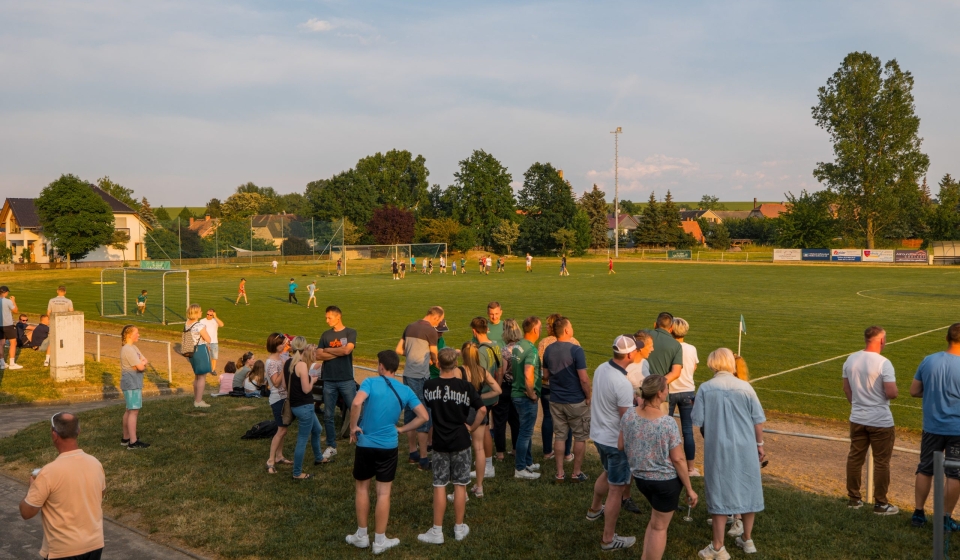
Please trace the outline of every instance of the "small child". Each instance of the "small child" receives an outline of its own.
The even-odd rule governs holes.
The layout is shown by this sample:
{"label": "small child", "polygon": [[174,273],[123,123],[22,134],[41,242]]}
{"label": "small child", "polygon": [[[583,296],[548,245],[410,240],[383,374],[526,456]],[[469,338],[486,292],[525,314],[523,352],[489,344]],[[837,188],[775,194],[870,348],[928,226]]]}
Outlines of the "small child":
{"label": "small child", "polygon": [[147,290],[142,290],[141,294],[137,298],[137,315],[144,315],[146,306],[147,296]]}
{"label": "small child", "polygon": [[308,286],[308,302],[306,307],[309,308],[312,300],[315,308],[318,307],[315,295],[316,287],[316,282],[314,279]]}
{"label": "small child", "polygon": [[457,275],[457,263],[458,262],[454,261],[452,263],[452,275]]}
{"label": "small child", "polygon": [[292,303],[299,304],[295,291],[298,286],[295,281],[294,278],[290,278],[289,284],[288,299],[288,303]]}

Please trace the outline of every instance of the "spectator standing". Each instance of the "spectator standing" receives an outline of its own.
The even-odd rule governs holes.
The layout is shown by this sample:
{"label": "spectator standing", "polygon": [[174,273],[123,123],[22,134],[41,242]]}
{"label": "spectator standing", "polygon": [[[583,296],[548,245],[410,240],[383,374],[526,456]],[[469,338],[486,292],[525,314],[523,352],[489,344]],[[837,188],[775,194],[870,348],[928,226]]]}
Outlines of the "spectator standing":
{"label": "spectator standing", "polygon": [[594,372],[592,388],[590,437],[597,448],[604,471],[597,479],[595,483],[592,503],[586,515],[589,522],[604,517],[604,528],[600,549],[607,551],[633,547],[637,539],[631,536],[625,537],[616,534],[616,525],[622,505],[624,491],[630,484],[631,473],[626,453],[618,448],[621,418],[634,403],[634,390],[627,377],[626,366],[632,361],[637,348],[633,336],[621,335],[616,338],[613,345],[613,358],[599,366]]}
{"label": "spectator standing", "polygon": [[512,389],[514,381],[513,372],[513,349],[523,337],[523,332],[514,319],[505,319],[503,323],[503,340],[504,344],[501,348],[502,374],[496,379],[501,387],[503,396],[494,409],[494,432],[493,436],[497,460],[504,460],[504,453],[506,449],[506,428],[510,427],[513,455],[516,452],[519,428],[519,417],[513,404],[512,395]]}
{"label": "spectator standing", "polygon": [[[358,530],[345,538],[348,543],[360,548],[369,547],[368,522],[370,507],[370,480],[376,478],[375,538],[373,545],[373,554],[379,554],[399,544],[399,538],[388,539],[385,534],[389,518],[391,490],[398,463],[398,434],[410,432],[428,421],[429,417],[426,409],[409,387],[391,379],[399,368],[399,355],[391,349],[378,352],[378,376],[365,379],[352,402],[350,421],[350,442],[356,443],[353,475],[356,482],[356,496],[355,501],[358,523]],[[396,423],[401,412],[408,409],[413,411],[415,418],[398,429]]]}
{"label": "spectator standing", "polygon": [[290,278],[288,286],[288,303],[293,303],[297,304],[299,303],[295,292],[298,286],[294,278]]}
{"label": "spectator standing", "polygon": [[[436,330],[438,334],[437,343],[437,351],[441,350],[446,347],[444,335],[449,329],[444,318],[437,326]],[[438,378],[440,374],[440,370],[437,363],[431,363],[429,367],[429,378],[434,379]]]}
{"label": "spectator standing", "polygon": [[106,488],[104,471],[99,461],[79,448],[78,439],[80,431],[79,420],[76,415],[68,412],[59,412],[51,417],[51,437],[58,454],[56,459],[43,467],[37,475],[30,477],[30,485],[26,496],[18,506],[23,519],[30,519],[41,512],[44,538],[40,553],[42,558],[66,558],[82,560],[99,560],[104,547],[102,497]]}
{"label": "spectator standing", "polygon": [[668,386],[663,376],[651,376],[643,380],[641,391],[641,403],[636,407],[631,407],[621,418],[620,446],[626,453],[633,478],[639,490],[650,503],[652,511],[644,536],[642,559],[658,560],[662,558],[666,544],[667,530],[677,505],[681,489],[686,489],[688,503],[691,508],[697,504],[698,498],[691,485],[684,456],[680,446],[681,442],[680,433],[673,418],[663,413],[660,404],[668,398]]}
{"label": "spectator standing", "polygon": [[[336,306],[327,306],[325,314],[326,323],[330,328],[322,334],[317,346],[316,359],[323,362],[321,373],[323,381],[324,421],[326,432],[326,448],[323,453],[323,459],[328,460],[337,454],[335,420],[338,398],[348,405],[354,401],[357,389],[353,366],[353,354],[357,339],[357,331],[344,325],[342,319],[342,310]],[[342,418],[345,423],[348,418]]]}
{"label": "spectator standing", "polygon": [[482,392],[481,396],[484,404],[488,410],[487,428],[484,435],[484,454],[486,461],[482,478],[491,478],[495,476],[495,469],[493,465],[493,436],[491,432],[492,420],[492,413],[502,400],[509,400],[509,395],[503,395],[503,390],[500,385],[507,362],[502,359],[502,349],[488,337],[488,324],[486,319],[482,317],[476,317],[471,322],[471,328],[477,347],[479,367],[487,372],[496,385],[498,391],[496,395],[489,395],[490,391]]}
{"label": "spectator standing", "polygon": [[654,348],[648,358],[650,374],[666,376],[669,385],[680,377],[683,365],[683,357],[681,344],[672,336],[674,318],[672,314],[662,311],[658,316],[653,329],[647,331],[651,336]]}
{"label": "spectator standing", "polygon": [[74,311],[73,302],[66,297],[66,286],[60,285],[57,289],[57,296],[49,300],[47,310],[47,316],[51,315],[55,313],[72,312]]}
{"label": "spectator standing", "polygon": [[[553,420],[553,434],[555,449],[562,449],[568,435],[572,433],[574,439],[573,452],[574,457],[572,477],[573,482],[584,482],[588,478],[581,470],[587,440],[590,434],[590,412],[592,388],[588,375],[584,350],[577,344],[573,343],[573,329],[569,320],[564,317],[555,318],[553,326],[558,339],[545,349],[543,363],[543,378],[550,381],[551,391],[549,406]],[[565,456],[555,453],[557,469],[556,481],[565,481],[564,461]]]}
{"label": "spectator standing", "polygon": [[881,355],[886,343],[886,333],[881,327],[871,326],[864,331],[865,349],[851,354],[842,367],[843,391],[851,405],[851,411],[849,419],[851,444],[847,462],[847,475],[848,507],[859,510],[863,505],[860,492],[861,482],[861,472],[868,448],[872,447],[874,462],[874,492],[875,498],[874,513],[881,515],[893,515],[899,512],[898,508],[888,502],[887,495],[890,479],[890,461],[895,443],[895,429],[889,401],[898,396],[894,367],[890,361]]}
{"label": "spectator standing", "polygon": [[698,477],[702,475],[695,467],[694,462],[696,449],[691,416],[695,394],[694,374],[699,362],[697,351],[695,347],[685,342],[685,338],[689,330],[689,323],[684,319],[676,317],[673,323],[672,336],[681,344],[682,362],[681,374],[674,382],[669,384],[669,405],[668,416],[673,417],[675,410],[679,409],[680,420],[683,437],[683,449],[686,459],[688,474],[692,477]]}
{"label": "spectator standing", "polygon": [[[933,452],[942,450],[948,460],[960,461],[960,323],[955,323],[949,327],[946,338],[948,345],[947,350],[927,356],[918,367],[910,388],[910,396],[922,398],[923,418],[923,430],[920,461],[917,471],[915,492],[916,504],[912,520],[914,526],[924,526],[926,519],[923,509],[932,485],[933,467]],[[960,496],[960,469],[947,469],[945,484],[945,516],[943,521],[946,531],[960,531],[960,524],[954,521],[950,513],[954,510]]]}
{"label": "spectator standing", "polygon": [[634,394],[639,395],[641,386],[644,379],[650,375],[650,371],[648,359],[654,348],[652,336],[646,331],[641,330],[635,333],[634,337],[637,347],[637,351],[634,355],[633,361],[626,367],[627,377],[634,389]]}
{"label": "spectator standing", "polygon": [[[425,533],[418,535],[418,540],[425,543],[440,544],[444,542],[442,527],[447,502],[446,487],[451,482],[454,486],[454,506],[455,520],[454,533],[456,540],[461,541],[469,534],[469,528],[464,522],[466,498],[466,485],[470,482],[471,444],[470,432],[477,429],[481,424],[486,413],[479,394],[470,383],[462,379],[457,368],[457,351],[452,348],[444,348],[437,357],[442,372],[438,379],[428,380],[423,388],[424,402],[434,420],[434,447],[432,459],[433,483],[433,526]],[[466,422],[471,409],[477,411],[473,423],[468,426]]]}
{"label": "spectator standing", "polygon": [[[463,379],[469,382],[480,395],[483,404],[486,408],[495,405],[502,391],[488,370],[481,366],[480,354],[478,345],[469,341],[464,343],[461,349]],[[485,415],[480,425],[475,429],[471,431],[471,435],[476,470],[470,473],[471,477],[475,477],[477,481],[475,486],[470,490],[479,498],[483,498],[483,479],[494,476],[492,462],[488,464],[491,471],[487,474],[489,453],[492,451],[492,441],[489,434],[489,415]],[[447,497],[453,501],[452,494]],[[487,441],[491,442],[488,448]]]}
{"label": "spectator standing", "polygon": [[[437,346],[439,335],[436,328],[444,320],[444,309],[436,305],[430,309],[424,318],[407,326],[395,350],[397,354],[406,357],[403,381],[414,393],[420,401],[424,402],[423,397],[424,385],[429,376],[429,368],[431,364],[438,364],[438,350]],[[418,463],[421,470],[431,470],[427,447],[431,422],[429,420],[417,428],[416,433],[408,432],[409,464]],[[404,423],[413,421],[415,415],[409,410],[405,412]]]}
{"label": "spectator standing", "polygon": [[0,343],[0,368],[15,370],[22,369],[23,366],[16,363],[15,359],[17,343],[17,332],[14,319],[14,314],[19,312],[14,296],[9,295],[9,288],[6,286],[0,286],[0,325],[2,325],[2,339],[9,343],[9,361],[5,364],[2,354],[2,343]]}
{"label": "spectator standing", "polygon": [[715,374],[711,380],[701,384],[696,394],[692,417],[693,424],[702,427],[704,436],[704,470],[708,512],[712,518],[713,539],[709,545],[698,553],[701,558],[725,560],[731,558],[723,545],[727,516],[741,514],[743,535],[736,537],[736,544],[747,553],[756,553],[752,535],[755,513],[765,509],[759,464],[765,459],[763,435],[764,412],[753,388],[748,382],[736,378],[732,373],[736,367],[733,352],[720,347],[709,355],[707,365]]}
{"label": "spectator standing", "polygon": [[211,364],[211,374],[216,376],[217,372],[216,368],[219,355],[218,329],[224,326],[223,322],[217,315],[215,309],[211,308],[206,311],[206,317],[200,321],[210,338],[208,345],[208,349],[210,354]]}
{"label": "spectator standing", "polygon": [[309,308],[312,301],[314,308],[318,308],[316,297],[316,281],[314,280],[307,286],[308,292],[308,297],[307,308]]}
{"label": "spectator standing", "polygon": [[301,472],[308,440],[313,450],[315,465],[328,462],[322,455],[320,449],[320,441],[321,427],[315,413],[312,392],[313,387],[318,378],[310,374],[310,367],[317,348],[309,344],[303,336],[296,336],[290,344],[290,357],[284,365],[284,380],[289,392],[290,408],[298,423],[298,430],[293,465],[293,478],[297,480],[308,480],[312,475]]}
{"label": "spectator standing", "polygon": [[[195,346],[205,345],[210,343],[210,336],[200,319],[201,315],[201,307],[197,304],[191,304],[187,311],[187,320],[184,327],[184,334],[189,332],[193,339]],[[206,377],[207,372],[200,373],[194,372],[195,376],[193,385],[194,389],[194,408],[205,408],[211,406],[202,400]]]}
{"label": "spectator standing", "polygon": [[148,361],[135,345],[139,338],[139,329],[133,325],[128,325],[122,328],[121,335],[122,347],[120,353],[121,381],[120,388],[123,394],[125,405],[125,410],[122,421],[122,435],[121,445],[126,445],[127,449],[133,450],[146,448],[150,445],[138,439],[137,428],[138,416],[142,406],[142,393],[144,372]]}
{"label": "spectator standing", "polygon": [[[545,460],[553,459],[555,455],[553,445],[554,426],[550,403],[550,379],[545,375],[542,381],[540,404],[543,412],[541,423],[542,446]],[[555,313],[548,316],[546,323],[546,336],[539,341],[537,345],[538,351],[542,364],[544,360],[545,349],[558,340],[555,331],[555,321],[563,316]],[[572,448],[572,432],[568,432],[565,438],[562,454],[566,461],[573,461]],[[578,341],[571,337],[570,342],[579,346]]]}
{"label": "spectator standing", "polygon": [[266,347],[268,354],[265,364],[265,378],[270,392],[268,401],[272,410],[278,430],[271,441],[270,454],[266,463],[266,469],[269,474],[278,474],[275,467],[276,463],[285,464],[293,464],[290,460],[283,457],[283,447],[288,425],[283,422],[282,414],[283,406],[288,394],[283,377],[283,363],[280,356],[288,350],[288,339],[281,333],[273,333],[268,336]]}
{"label": "spectator standing", "polygon": [[[490,340],[502,348],[505,346],[503,337],[504,325],[501,320],[502,314],[502,308],[500,303],[496,301],[490,301],[487,307],[487,334]],[[474,342],[478,342],[476,339]]]}
{"label": "spectator standing", "polygon": [[523,321],[523,338],[513,347],[512,354],[513,376],[515,381],[512,390],[511,396],[519,417],[519,432],[515,460],[515,478],[531,480],[540,478],[540,465],[533,462],[532,453],[532,438],[536,421],[541,390],[542,375],[540,358],[535,345],[539,339],[541,328],[541,321],[537,316],[530,316]]}

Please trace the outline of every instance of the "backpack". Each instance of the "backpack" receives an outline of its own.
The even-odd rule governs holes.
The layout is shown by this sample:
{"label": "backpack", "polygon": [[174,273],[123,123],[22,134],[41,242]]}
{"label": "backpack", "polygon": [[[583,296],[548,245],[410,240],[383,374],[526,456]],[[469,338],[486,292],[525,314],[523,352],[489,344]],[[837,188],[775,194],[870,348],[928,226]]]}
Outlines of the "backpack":
{"label": "backpack", "polygon": [[256,424],[249,429],[245,434],[241,436],[241,439],[259,439],[272,438],[278,430],[278,428],[274,420],[266,420]]}
{"label": "backpack", "polygon": [[[182,333],[181,348],[181,355],[188,358],[192,357],[195,351],[196,345],[193,335],[193,325],[189,328],[185,327]],[[194,323],[195,325],[199,323]]]}
{"label": "backpack", "polygon": [[[479,345],[480,348],[486,348],[488,355],[492,355],[494,359],[494,363],[496,364],[496,372],[499,372],[501,368],[501,364],[499,348],[493,344],[489,342],[484,342]],[[488,364],[490,363],[488,360]]]}

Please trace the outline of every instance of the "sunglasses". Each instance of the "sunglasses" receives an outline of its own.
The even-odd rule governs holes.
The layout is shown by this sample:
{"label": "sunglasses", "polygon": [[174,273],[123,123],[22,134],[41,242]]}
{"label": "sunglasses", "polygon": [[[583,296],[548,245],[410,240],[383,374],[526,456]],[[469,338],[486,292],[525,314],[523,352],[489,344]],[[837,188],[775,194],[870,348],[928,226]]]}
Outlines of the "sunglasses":
{"label": "sunglasses", "polygon": [[57,430],[54,422],[56,417],[64,413],[62,412],[58,412],[51,416],[50,422],[51,424],[51,429],[55,432],[57,432]]}

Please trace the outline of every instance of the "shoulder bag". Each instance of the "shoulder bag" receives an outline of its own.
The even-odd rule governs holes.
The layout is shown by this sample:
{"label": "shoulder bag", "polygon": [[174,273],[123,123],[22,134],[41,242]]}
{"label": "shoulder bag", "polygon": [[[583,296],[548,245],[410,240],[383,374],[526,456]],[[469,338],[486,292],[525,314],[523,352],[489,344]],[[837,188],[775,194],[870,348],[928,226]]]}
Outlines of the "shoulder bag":
{"label": "shoulder bag", "polygon": [[284,402],[281,414],[281,419],[285,427],[292,424],[294,417],[290,402],[290,397],[291,393],[290,386],[292,379],[292,371],[288,376],[289,366],[292,360],[288,359],[283,368],[283,375],[282,377],[286,386],[287,396]]}
{"label": "shoulder bag", "polygon": [[[195,351],[196,346],[196,342],[193,335],[193,326],[189,327],[185,326],[182,332],[181,349],[181,353],[184,357],[191,358]],[[195,326],[198,323],[194,323]]]}

